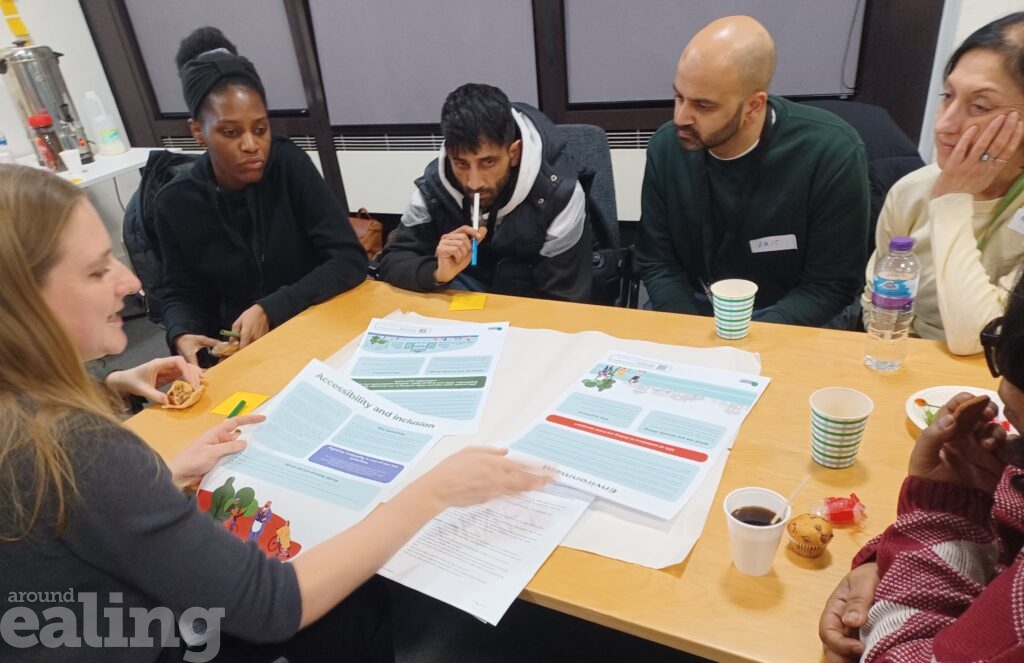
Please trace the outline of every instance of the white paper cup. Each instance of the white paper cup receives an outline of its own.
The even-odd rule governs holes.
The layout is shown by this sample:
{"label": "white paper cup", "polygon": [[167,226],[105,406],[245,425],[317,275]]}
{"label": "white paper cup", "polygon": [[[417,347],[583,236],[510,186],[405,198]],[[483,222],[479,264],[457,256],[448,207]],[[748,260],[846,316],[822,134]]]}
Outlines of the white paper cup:
{"label": "white paper cup", "polygon": [[750,281],[739,279],[727,279],[715,283],[710,286],[716,326],[716,332],[719,337],[726,339],[740,339],[748,336],[750,320],[753,310],[755,296],[758,288],[757,284]]}
{"label": "white paper cup", "polygon": [[843,468],[852,465],[855,461],[869,416],[873,410],[873,403],[869,397],[855,390],[841,387],[832,387],[817,390],[810,396],[812,459],[821,465],[832,468]]}
{"label": "white paper cup", "polygon": [[[725,497],[723,505],[726,516],[735,566],[742,573],[755,576],[765,575],[771,570],[781,537],[791,513],[791,507],[785,506],[786,500],[782,495],[768,489],[753,487],[735,489]],[[742,522],[732,515],[736,509],[753,506],[763,507],[777,513],[785,507],[784,513],[776,524],[768,526],[757,526]]]}
{"label": "white paper cup", "polygon": [[59,156],[70,173],[79,174],[83,172],[83,167],[80,152],[76,149],[70,149],[59,152]]}

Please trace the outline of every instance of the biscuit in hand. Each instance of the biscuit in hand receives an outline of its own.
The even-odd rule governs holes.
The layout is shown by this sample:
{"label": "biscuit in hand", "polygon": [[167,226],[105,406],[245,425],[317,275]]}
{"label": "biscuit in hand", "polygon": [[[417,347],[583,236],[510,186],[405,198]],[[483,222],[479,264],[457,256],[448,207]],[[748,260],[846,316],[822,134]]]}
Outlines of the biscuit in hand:
{"label": "biscuit in hand", "polygon": [[212,347],[210,351],[213,356],[219,359],[223,359],[232,355],[238,351],[240,344],[238,340],[233,339],[228,341],[222,342]]}
{"label": "biscuit in hand", "polygon": [[952,414],[956,423],[957,432],[961,434],[966,434],[971,432],[982,416],[990,401],[989,395],[980,395],[972,398],[960,404]]}
{"label": "biscuit in hand", "polygon": [[175,380],[167,392],[168,402],[162,406],[167,409],[184,409],[193,405],[198,402],[204,389],[203,385],[195,388],[187,381],[179,380]]}

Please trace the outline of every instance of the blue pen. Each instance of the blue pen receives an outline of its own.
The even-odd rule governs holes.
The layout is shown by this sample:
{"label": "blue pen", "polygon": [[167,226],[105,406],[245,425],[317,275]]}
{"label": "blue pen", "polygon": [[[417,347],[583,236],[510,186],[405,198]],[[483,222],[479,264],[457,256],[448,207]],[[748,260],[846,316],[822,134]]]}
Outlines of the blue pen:
{"label": "blue pen", "polygon": [[[474,196],[473,212],[472,217],[472,227],[475,233],[479,229],[480,213],[479,207],[480,201],[479,193],[475,193]],[[475,236],[472,240],[471,266],[477,266],[477,258],[478,242]]]}

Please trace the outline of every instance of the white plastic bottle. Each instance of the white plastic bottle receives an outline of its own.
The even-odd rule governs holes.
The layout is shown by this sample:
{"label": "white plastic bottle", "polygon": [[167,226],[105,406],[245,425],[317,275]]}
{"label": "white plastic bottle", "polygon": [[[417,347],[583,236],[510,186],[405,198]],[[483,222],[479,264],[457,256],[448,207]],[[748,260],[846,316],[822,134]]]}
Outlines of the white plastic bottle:
{"label": "white plastic bottle", "polygon": [[98,138],[98,148],[101,155],[115,155],[125,152],[126,148],[121,138],[117,124],[106,110],[98,94],[91,90],[85,93],[85,106],[91,119],[93,128]]}
{"label": "white plastic bottle", "polygon": [[888,254],[876,263],[872,291],[872,301],[868,324],[868,332],[864,362],[870,368],[877,371],[891,371],[900,367],[906,358],[908,333],[914,314],[914,299],[917,293],[920,265],[912,251],[914,240],[909,237],[898,236],[891,239]]}
{"label": "white plastic bottle", "polygon": [[4,133],[0,132],[0,163],[16,163],[8,144],[6,136]]}

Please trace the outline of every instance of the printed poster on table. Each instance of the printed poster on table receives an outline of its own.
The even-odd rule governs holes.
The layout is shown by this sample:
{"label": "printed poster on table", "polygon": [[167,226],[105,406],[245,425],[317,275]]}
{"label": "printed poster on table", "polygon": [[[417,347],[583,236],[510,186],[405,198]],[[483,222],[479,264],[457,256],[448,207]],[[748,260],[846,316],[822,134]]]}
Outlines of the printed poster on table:
{"label": "printed poster on table", "polygon": [[481,417],[509,326],[507,322],[485,324],[467,323],[448,324],[430,323],[419,324],[374,318],[371,322],[351,360],[343,370],[344,374],[370,390],[411,411],[435,417],[443,422],[442,434],[472,434],[479,430]]}
{"label": "printed poster on table", "polygon": [[700,367],[610,352],[570,386],[551,408],[510,444],[510,455],[543,463],[560,471],[560,482],[620,504],[667,519],[676,514],[691,497],[720,456],[728,452],[743,421],[771,380],[762,376]]}
{"label": "printed poster on table", "polygon": [[322,362],[313,360],[274,398],[257,411],[267,415],[267,420],[244,430],[247,449],[220,462],[202,481],[198,495],[199,506],[239,538],[255,543],[271,557],[293,559],[302,549],[318,544],[361,520],[387,495],[393,485],[437,442],[443,422],[406,410],[346,378]]}

